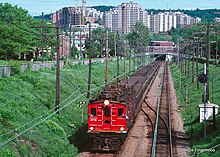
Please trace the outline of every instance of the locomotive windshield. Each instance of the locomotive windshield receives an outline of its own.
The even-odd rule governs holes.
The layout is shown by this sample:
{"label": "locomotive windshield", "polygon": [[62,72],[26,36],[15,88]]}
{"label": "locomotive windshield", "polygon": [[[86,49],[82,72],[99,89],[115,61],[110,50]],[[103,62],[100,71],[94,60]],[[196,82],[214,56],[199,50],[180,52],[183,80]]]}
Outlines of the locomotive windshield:
{"label": "locomotive windshield", "polygon": [[92,116],[96,116],[96,108],[91,108],[91,114]]}
{"label": "locomotive windshield", "polygon": [[118,117],[123,117],[124,109],[123,108],[119,108],[118,111]]}

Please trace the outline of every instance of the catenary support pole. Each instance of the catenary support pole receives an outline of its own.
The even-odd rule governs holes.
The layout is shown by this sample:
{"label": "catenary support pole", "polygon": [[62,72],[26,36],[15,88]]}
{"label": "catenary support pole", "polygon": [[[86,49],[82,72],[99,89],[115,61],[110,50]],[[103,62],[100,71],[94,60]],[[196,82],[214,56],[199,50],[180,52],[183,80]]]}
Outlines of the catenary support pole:
{"label": "catenary support pole", "polygon": [[[56,63],[56,105],[55,110],[57,114],[59,114],[59,110],[60,98],[60,56],[59,47],[60,49],[59,41],[60,43],[59,38],[59,27],[57,22],[56,27],[57,41],[57,47],[56,45],[57,50]],[[57,11],[56,16],[57,21],[58,21],[58,13]]]}
{"label": "catenary support pole", "polygon": [[88,82],[88,90],[87,97],[89,100],[90,96],[90,91],[91,77],[91,69],[92,65],[91,58],[91,25],[89,22],[89,67]]}

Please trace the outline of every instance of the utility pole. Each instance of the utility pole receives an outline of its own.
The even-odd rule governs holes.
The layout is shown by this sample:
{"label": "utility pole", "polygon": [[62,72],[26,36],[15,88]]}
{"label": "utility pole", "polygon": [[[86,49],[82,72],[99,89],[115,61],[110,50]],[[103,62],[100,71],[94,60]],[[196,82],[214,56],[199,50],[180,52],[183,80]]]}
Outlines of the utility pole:
{"label": "utility pole", "polygon": [[[62,56],[61,54],[61,59],[63,59],[64,53],[64,46],[65,48],[64,41],[64,35],[65,35],[62,31],[62,54],[61,52]],[[65,30],[66,30],[66,29],[65,28]],[[64,31],[64,30],[63,29],[63,31]]]}
{"label": "utility pole", "polygon": [[[182,60],[182,65],[183,63],[182,67],[183,75],[185,75],[185,70],[184,72],[185,68],[184,69],[185,65],[185,61],[184,59],[185,53],[185,47],[184,49],[185,45],[182,46],[184,46],[182,50],[182,58],[181,56]],[[185,43],[184,42],[184,44],[185,44]]]}
{"label": "utility pole", "polygon": [[126,39],[124,39],[124,76],[126,79],[126,50],[127,52],[126,45],[127,47],[126,43]]}
{"label": "utility pole", "polygon": [[203,52],[202,41],[200,40],[200,36],[199,39],[199,44],[200,54],[201,58],[203,56]]}
{"label": "utility pole", "polygon": [[[206,98],[207,94],[206,96],[207,90],[208,76],[207,78],[207,82],[204,82],[204,138],[206,138],[206,108],[207,96]],[[205,62],[204,64],[204,73],[206,76],[207,72],[206,74],[207,70],[206,67],[207,69],[207,66]],[[207,32],[207,36],[209,33],[208,32],[209,28],[208,27]],[[209,27],[209,23],[208,26]]]}
{"label": "utility pole", "polygon": [[[117,84],[119,81],[119,55],[118,51],[116,52],[117,56]],[[118,35],[118,31],[117,34],[118,39],[119,39]],[[117,48],[117,47],[116,46],[116,48]]]}
{"label": "utility pole", "polygon": [[216,33],[216,51],[215,56],[216,64],[218,64],[218,30]]}
{"label": "utility pole", "polygon": [[105,86],[109,85],[108,84],[108,30],[106,33],[106,73]]}
{"label": "utility pole", "polygon": [[[41,41],[42,45],[41,52],[42,50],[41,56],[42,54],[42,62],[44,62],[44,41],[45,43],[44,38],[45,35],[44,30],[45,26],[44,25],[44,12],[42,12],[42,22],[41,26],[32,26],[29,28],[41,28],[41,35],[40,33],[41,37]],[[55,28],[53,27],[46,27],[49,28]]]}
{"label": "utility pole", "polygon": [[130,75],[131,67],[131,49],[130,47],[129,54],[129,73]]}
{"label": "utility pole", "polygon": [[184,54],[185,64],[185,70],[184,73],[185,71],[185,76],[187,76],[186,72],[187,74],[187,48],[185,46],[184,50],[185,50]]}
{"label": "utility pole", "polygon": [[82,31],[80,26],[80,56],[82,57],[83,56],[82,51],[82,42],[81,35]]}
{"label": "utility pole", "polygon": [[[72,26],[70,22],[70,28],[69,32],[70,30],[69,39],[69,52],[71,57],[72,53],[72,47],[71,49],[72,44],[72,40],[71,35],[72,37],[72,31],[71,33],[72,29]],[[73,55],[73,59],[76,59],[74,57]]]}
{"label": "utility pole", "polygon": [[41,30],[42,36],[42,62],[44,62],[44,12],[42,12],[42,26]]}
{"label": "utility pole", "polygon": [[[41,28],[43,30],[44,28],[56,28],[56,38],[57,42],[56,47],[57,52],[56,63],[56,96],[55,107],[55,111],[58,115],[59,114],[59,110],[60,98],[60,52],[59,50],[60,46],[60,42],[59,35],[62,35],[60,34],[59,33],[59,29],[58,16],[58,12],[56,12],[56,26],[54,27],[53,25],[52,27],[50,26],[45,27],[44,24],[44,22],[42,22],[42,26],[32,26],[29,28]],[[41,35],[44,36],[44,31],[43,32],[42,30]],[[42,43],[44,43],[44,40],[42,40]],[[42,59],[43,57],[45,55],[42,55]],[[44,50],[44,48],[41,49]],[[42,15],[43,17],[43,12]],[[41,38],[44,39],[43,37]],[[42,21],[44,21],[43,19]]]}
{"label": "utility pole", "polygon": [[199,42],[197,37],[196,44],[196,71],[197,85],[197,91],[199,89],[199,85],[198,76],[198,54],[199,44],[198,46]]}
{"label": "utility pole", "polygon": [[89,100],[90,96],[90,91],[91,77],[91,68],[92,64],[91,59],[91,25],[89,22],[89,69],[88,84],[88,90],[87,97]]}
{"label": "utility pole", "polygon": [[117,53],[116,40],[116,33],[114,33],[114,44],[115,56],[115,58]]}
{"label": "utility pole", "polygon": [[75,45],[75,36],[74,25],[73,28],[73,32],[72,30],[73,34],[73,41],[72,39],[73,47],[73,59],[77,59],[75,58],[76,52],[74,51]]}
{"label": "utility pole", "polygon": [[178,60],[178,64],[180,67],[180,58],[179,45],[179,36],[178,39],[177,44],[177,48]]}
{"label": "utility pole", "polygon": [[206,92],[207,94],[206,99],[208,102],[209,98],[209,66],[210,52],[210,23],[208,23],[207,30],[206,46],[206,72],[207,76],[208,80],[207,78]]}
{"label": "utility pole", "polygon": [[184,54],[183,49],[183,42],[181,46],[180,60],[180,65],[181,73],[185,72],[183,70],[184,63],[183,60],[183,52]]}
{"label": "utility pole", "polygon": [[189,88],[190,74],[190,47],[188,47],[188,74],[187,87],[187,104],[189,104]]}
{"label": "utility pole", "polygon": [[188,81],[189,83],[190,75],[190,48],[188,48]]}
{"label": "utility pole", "polygon": [[192,58],[193,56],[192,65],[192,83],[194,83],[194,68],[195,56],[194,58],[195,54],[195,40],[193,37],[192,50]]}
{"label": "utility pole", "polygon": [[84,25],[84,8],[85,2],[86,1],[82,0],[82,25]]}
{"label": "utility pole", "polygon": [[[56,45],[57,50],[56,65],[56,104],[55,111],[58,115],[59,114],[59,110],[60,98],[60,59],[59,44],[59,29],[58,22],[56,24],[56,29],[57,43],[57,47]],[[56,21],[58,21],[58,12],[56,14]]]}

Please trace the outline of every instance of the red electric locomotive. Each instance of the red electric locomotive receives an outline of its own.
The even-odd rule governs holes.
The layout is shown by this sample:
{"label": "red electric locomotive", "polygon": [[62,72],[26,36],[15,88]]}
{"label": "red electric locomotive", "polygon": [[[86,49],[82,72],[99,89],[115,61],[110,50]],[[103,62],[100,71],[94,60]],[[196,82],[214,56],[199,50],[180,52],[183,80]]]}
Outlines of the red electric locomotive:
{"label": "red electric locomotive", "polygon": [[92,99],[88,106],[88,132],[92,141],[92,150],[99,150],[114,151],[119,150],[125,139],[129,130],[139,111],[147,90],[147,87],[155,73],[156,73],[159,66],[159,62],[154,62],[136,73],[129,78],[115,85],[111,85],[105,88],[103,92],[102,92],[96,97]]}

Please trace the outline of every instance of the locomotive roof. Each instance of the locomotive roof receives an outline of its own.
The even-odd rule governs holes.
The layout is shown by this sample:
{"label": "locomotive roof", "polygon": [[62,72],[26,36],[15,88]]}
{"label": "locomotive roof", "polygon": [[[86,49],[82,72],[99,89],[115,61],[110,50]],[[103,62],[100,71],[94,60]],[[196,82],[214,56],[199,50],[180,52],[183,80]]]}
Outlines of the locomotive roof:
{"label": "locomotive roof", "polygon": [[104,91],[100,92],[96,97],[92,99],[92,102],[104,100],[106,99],[116,101],[123,101],[124,96],[128,94],[130,90],[130,87],[126,84],[124,84],[120,83],[122,84],[110,85],[106,87],[105,87]]}

